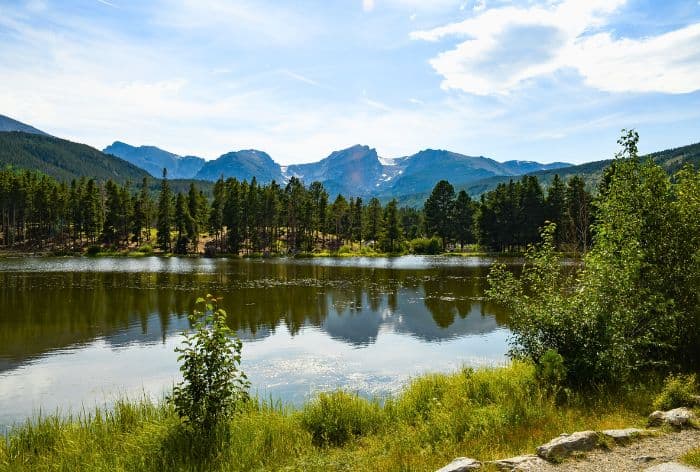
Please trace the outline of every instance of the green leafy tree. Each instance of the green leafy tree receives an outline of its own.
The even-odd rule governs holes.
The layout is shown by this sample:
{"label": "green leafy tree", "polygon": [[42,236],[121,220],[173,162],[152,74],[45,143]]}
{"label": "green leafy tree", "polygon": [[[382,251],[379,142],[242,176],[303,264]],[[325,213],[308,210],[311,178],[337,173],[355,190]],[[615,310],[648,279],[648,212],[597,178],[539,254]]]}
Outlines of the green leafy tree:
{"label": "green leafy tree", "polygon": [[196,302],[197,308],[191,318],[195,330],[191,333],[186,332],[181,346],[176,348],[183,378],[182,382],[175,387],[169,398],[182,421],[195,432],[207,434],[224,421],[240,410],[249,397],[248,392],[250,385],[245,374],[240,368],[242,343],[226,325],[226,312],[218,306],[221,301],[208,294],[205,298],[199,298]]}
{"label": "green leafy tree", "polygon": [[511,327],[516,335],[512,355],[528,357],[536,362],[550,349],[563,357],[568,380],[575,384],[624,384],[641,371],[693,366],[700,359],[700,316],[698,292],[700,243],[698,215],[700,211],[700,180],[695,172],[686,169],[671,180],[662,168],[649,161],[640,164],[636,151],[636,134],[625,133],[621,139],[623,151],[618,157],[606,193],[597,204],[597,218],[593,227],[595,244],[585,257],[583,268],[575,279],[567,275],[554,246],[554,224],[545,227],[540,248],[529,250],[522,276],[518,279],[502,266],[496,266],[489,276],[491,299],[508,307],[512,312]]}

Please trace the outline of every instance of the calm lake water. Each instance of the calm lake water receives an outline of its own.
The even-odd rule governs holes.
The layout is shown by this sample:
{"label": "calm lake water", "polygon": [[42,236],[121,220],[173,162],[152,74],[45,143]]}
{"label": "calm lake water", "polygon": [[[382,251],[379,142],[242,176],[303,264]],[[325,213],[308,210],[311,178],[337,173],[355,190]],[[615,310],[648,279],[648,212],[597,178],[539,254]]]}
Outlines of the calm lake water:
{"label": "calm lake water", "polygon": [[449,258],[408,256],[399,258],[328,258],[308,260],[239,260],[184,258],[49,258],[0,260],[0,431],[11,424],[42,412],[75,412],[109,404],[119,397],[147,395],[159,399],[179,378],[175,349],[189,324],[187,316],[196,297],[209,293],[223,296],[229,322],[243,340],[243,367],[259,395],[297,404],[319,391],[344,388],[369,396],[385,396],[397,391],[411,377],[426,371],[449,371],[469,366],[503,363],[509,334],[504,311],[482,300],[491,258]]}

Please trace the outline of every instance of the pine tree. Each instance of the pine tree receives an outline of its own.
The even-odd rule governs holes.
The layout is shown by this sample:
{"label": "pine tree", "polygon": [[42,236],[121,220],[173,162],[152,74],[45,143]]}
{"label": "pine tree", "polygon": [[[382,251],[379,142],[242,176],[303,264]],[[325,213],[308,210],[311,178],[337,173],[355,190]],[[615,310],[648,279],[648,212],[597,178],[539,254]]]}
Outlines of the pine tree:
{"label": "pine tree", "polygon": [[179,254],[186,254],[188,251],[188,247],[191,241],[192,228],[194,227],[194,222],[189,212],[188,203],[186,198],[182,193],[178,193],[176,200],[174,218],[174,223],[177,233],[176,245],[175,252]]}
{"label": "pine tree", "polygon": [[396,198],[392,200],[387,205],[384,214],[385,226],[382,238],[382,249],[386,252],[393,253],[398,249],[401,236],[401,231]]}
{"label": "pine tree", "polygon": [[94,179],[90,179],[87,183],[83,197],[83,202],[81,206],[82,212],[82,218],[84,225],[84,230],[87,238],[91,243],[95,242],[102,229],[103,223],[103,218],[102,199],[99,186],[96,183]]}
{"label": "pine tree", "polygon": [[450,183],[445,180],[441,180],[436,185],[424,206],[425,220],[426,229],[428,236],[437,235],[441,238],[444,251],[450,239],[454,233],[454,215],[455,193],[454,188]]}
{"label": "pine tree", "polygon": [[383,215],[380,201],[376,197],[371,199],[366,209],[365,239],[369,241],[376,242],[379,238],[383,229]]}
{"label": "pine tree", "polygon": [[565,239],[566,230],[565,225],[566,203],[566,195],[565,186],[558,174],[555,174],[547,193],[546,203],[547,213],[547,219],[556,225],[555,238],[555,245],[560,248]]}
{"label": "pine tree", "polygon": [[455,235],[457,240],[460,244],[460,249],[463,250],[465,244],[473,243],[474,239],[473,233],[474,215],[475,209],[474,204],[466,191],[462,190],[458,193],[455,205],[454,217],[455,227]]}
{"label": "pine tree", "polygon": [[144,232],[147,234],[146,239],[150,241],[150,209],[151,205],[148,187],[148,178],[144,176],[138,196],[134,196],[133,201],[134,215],[132,223],[132,231],[134,235],[134,238],[139,245],[142,241]]}
{"label": "pine tree", "polygon": [[590,227],[592,223],[591,212],[591,205],[592,197],[585,189],[585,183],[581,177],[577,176],[573,176],[567,183],[566,194],[566,203],[568,226],[568,239],[572,243],[581,251],[586,252],[590,245],[591,236]]}
{"label": "pine tree", "polygon": [[157,243],[162,250],[168,252],[172,251],[171,231],[172,225],[172,196],[167,177],[167,169],[164,168],[158,204],[157,233]]}

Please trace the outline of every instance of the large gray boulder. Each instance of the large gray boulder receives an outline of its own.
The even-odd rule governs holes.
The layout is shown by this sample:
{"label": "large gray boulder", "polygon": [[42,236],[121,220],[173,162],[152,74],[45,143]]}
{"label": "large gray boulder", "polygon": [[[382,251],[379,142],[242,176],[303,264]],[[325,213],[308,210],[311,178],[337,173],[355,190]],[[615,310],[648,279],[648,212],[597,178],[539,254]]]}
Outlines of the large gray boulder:
{"label": "large gray boulder", "polygon": [[449,464],[439,469],[437,472],[465,472],[475,470],[481,468],[481,463],[474,459],[461,457],[454,460]]}
{"label": "large gray boulder", "polygon": [[567,457],[574,452],[585,452],[594,449],[598,444],[598,434],[594,431],[583,431],[570,434],[564,434],[537,448],[537,455],[544,459],[552,461],[559,461]]}
{"label": "large gray boulder", "polygon": [[654,411],[649,417],[648,422],[650,426],[655,426],[668,425],[679,428],[692,426],[692,421],[697,419],[695,414],[690,409],[683,407],[670,410],[665,412],[661,411]]}
{"label": "large gray boulder", "polygon": [[626,428],[622,429],[604,430],[600,432],[603,436],[614,441],[615,443],[620,444],[626,444],[648,433],[645,430],[636,428]]}
{"label": "large gray boulder", "polygon": [[502,471],[515,472],[524,472],[540,470],[546,463],[543,459],[535,455],[522,455],[515,457],[493,461],[488,463],[497,466],[495,467]]}

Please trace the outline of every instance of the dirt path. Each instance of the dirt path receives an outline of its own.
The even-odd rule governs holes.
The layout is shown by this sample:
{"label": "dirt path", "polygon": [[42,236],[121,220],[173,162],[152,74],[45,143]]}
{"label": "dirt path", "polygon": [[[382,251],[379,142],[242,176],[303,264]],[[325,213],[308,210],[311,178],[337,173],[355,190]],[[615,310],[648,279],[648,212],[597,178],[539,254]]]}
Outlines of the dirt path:
{"label": "dirt path", "polygon": [[673,433],[669,433],[642,439],[627,446],[616,446],[609,450],[597,450],[590,452],[579,458],[570,459],[558,465],[548,464],[538,469],[544,472],[549,471],[555,472],[568,471],[606,472],[619,471],[640,471],[665,462],[678,461],[681,456],[692,449],[700,447],[700,430],[691,429]]}

